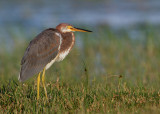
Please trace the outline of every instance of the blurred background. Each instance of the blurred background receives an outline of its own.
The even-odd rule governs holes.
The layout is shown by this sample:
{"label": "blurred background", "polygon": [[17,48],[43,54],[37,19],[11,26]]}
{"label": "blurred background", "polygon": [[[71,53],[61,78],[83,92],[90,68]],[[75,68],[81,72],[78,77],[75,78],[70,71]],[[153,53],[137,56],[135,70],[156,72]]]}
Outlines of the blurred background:
{"label": "blurred background", "polygon": [[160,24],[160,0],[81,0],[62,0],[58,1],[44,0],[29,0],[25,1],[17,0],[12,1],[10,0],[4,0],[0,2],[0,39],[10,39],[10,36],[8,36],[8,29],[14,29],[18,33],[22,28],[24,29],[25,37],[29,37],[33,32],[41,30],[42,28],[55,27],[59,23],[66,22],[75,25],[84,25],[91,29],[96,28],[97,25],[106,25],[113,28],[131,28],[132,26],[136,26],[142,24],[147,24],[156,25]]}
{"label": "blurred background", "polygon": [[[94,32],[90,34],[82,33],[76,33],[76,46],[66,60],[59,65],[59,64],[54,65],[54,70],[49,70],[48,74],[52,75],[58,72],[62,75],[77,76],[83,75],[83,62],[85,61],[88,66],[90,76],[100,76],[105,77],[115,75],[123,75],[133,82],[138,80],[144,83],[152,83],[153,81],[159,83],[159,79],[160,55],[160,39],[159,41],[160,34],[159,30],[160,20],[160,0],[66,0],[53,1],[49,0],[28,0],[24,1],[20,0],[0,0],[0,46],[1,44],[0,53],[0,76],[4,79],[8,77],[17,77],[20,66],[20,61],[29,42],[32,39],[43,30],[47,28],[54,27],[60,23],[65,22],[81,28],[88,29]],[[66,69],[70,72],[66,72],[61,69]],[[73,66],[75,66],[73,70]]]}

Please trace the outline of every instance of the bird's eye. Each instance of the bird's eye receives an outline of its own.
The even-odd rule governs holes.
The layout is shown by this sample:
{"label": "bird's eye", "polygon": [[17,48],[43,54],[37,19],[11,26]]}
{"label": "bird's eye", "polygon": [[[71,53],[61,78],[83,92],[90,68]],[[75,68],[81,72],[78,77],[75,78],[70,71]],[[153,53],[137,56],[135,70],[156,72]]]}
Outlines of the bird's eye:
{"label": "bird's eye", "polygon": [[71,30],[73,28],[71,26],[67,26],[67,29]]}

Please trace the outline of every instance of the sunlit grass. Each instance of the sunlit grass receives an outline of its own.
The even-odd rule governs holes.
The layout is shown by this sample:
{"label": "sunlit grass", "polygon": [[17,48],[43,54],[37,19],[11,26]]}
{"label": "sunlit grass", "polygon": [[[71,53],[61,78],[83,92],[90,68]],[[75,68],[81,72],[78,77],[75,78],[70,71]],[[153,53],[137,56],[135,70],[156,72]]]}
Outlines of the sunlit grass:
{"label": "sunlit grass", "polygon": [[40,93],[40,100],[36,102],[36,76],[22,84],[18,82],[17,78],[20,70],[20,61],[24,53],[24,51],[29,41],[24,39],[16,38],[18,36],[23,36],[23,34],[17,35],[13,32],[9,33],[13,38],[14,45],[11,46],[11,51],[8,51],[5,44],[3,44],[4,48],[0,50],[0,113],[13,113],[11,112],[20,113],[30,113],[39,112],[43,113],[56,112],[87,113],[85,112],[104,113],[127,113],[131,112],[136,113],[160,113],[160,75],[159,71],[160,65],[160,42],[158,30],[151,27],[141,27],[136,29],[143,35],[136,36],[136,34],[130,35],[130,31],[124,30],[111,30],[110,28],[101,26],[91,34],[87,34],[77,33],[77,44],[65,60],[59,63],[55,63],[46,73],[46,84],[48,93],[49,101],[46,101],[44,91],[41,84]]}

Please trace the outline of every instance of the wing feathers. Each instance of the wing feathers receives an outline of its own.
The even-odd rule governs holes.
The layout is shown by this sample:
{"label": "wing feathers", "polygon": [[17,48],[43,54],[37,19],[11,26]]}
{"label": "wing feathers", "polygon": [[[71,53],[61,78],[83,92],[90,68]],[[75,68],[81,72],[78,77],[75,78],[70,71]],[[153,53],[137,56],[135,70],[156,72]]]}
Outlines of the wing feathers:
{"label": "wing feathers", "polygon": [[[25,53],[21,61],[21,69],[19,79],[20,81],[24,81],[31,77],[32,76],[42,71],[45,66],[50,62],[57,56],[59,51],[58,49],[60,45],[60,40],[61,40],[59,36],[61,36],[59,32],[54,29],[47,29],[41,33],[31,41],[25,52]],[[56,34],[58,33],[59,35]]]}

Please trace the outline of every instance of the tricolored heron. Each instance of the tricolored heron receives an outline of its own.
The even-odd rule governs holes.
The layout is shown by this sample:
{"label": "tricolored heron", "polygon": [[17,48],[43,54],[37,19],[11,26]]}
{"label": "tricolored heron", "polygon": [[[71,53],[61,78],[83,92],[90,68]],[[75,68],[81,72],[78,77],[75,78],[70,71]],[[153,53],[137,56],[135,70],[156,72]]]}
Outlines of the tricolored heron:
{"label": "tricolored heron", "polygon": [[47,99],[47,91],[45,85],[45,70],[47,70],[54,62],[58,61],[62,61],[68,54],[71,50],[74,45],[75,41],[75,37],[73,32],[77,31],[82,32],[90,32],[92,31],[76,28],[69,24],[63,23],[62,23],[57,26],[56,25],[56,29],[52,28],[47,29],[43,31],[39,34],[30,42],[28,47],[27,48],[21,61],[21,69],[19,77],[19,81],[23,82],[24,81],[36,74],[39,73],[38,75],[37,82],[37,99],[39,99],[39,92],[40,76],[42,71],[42,83],[45,91],[45,95]]}

